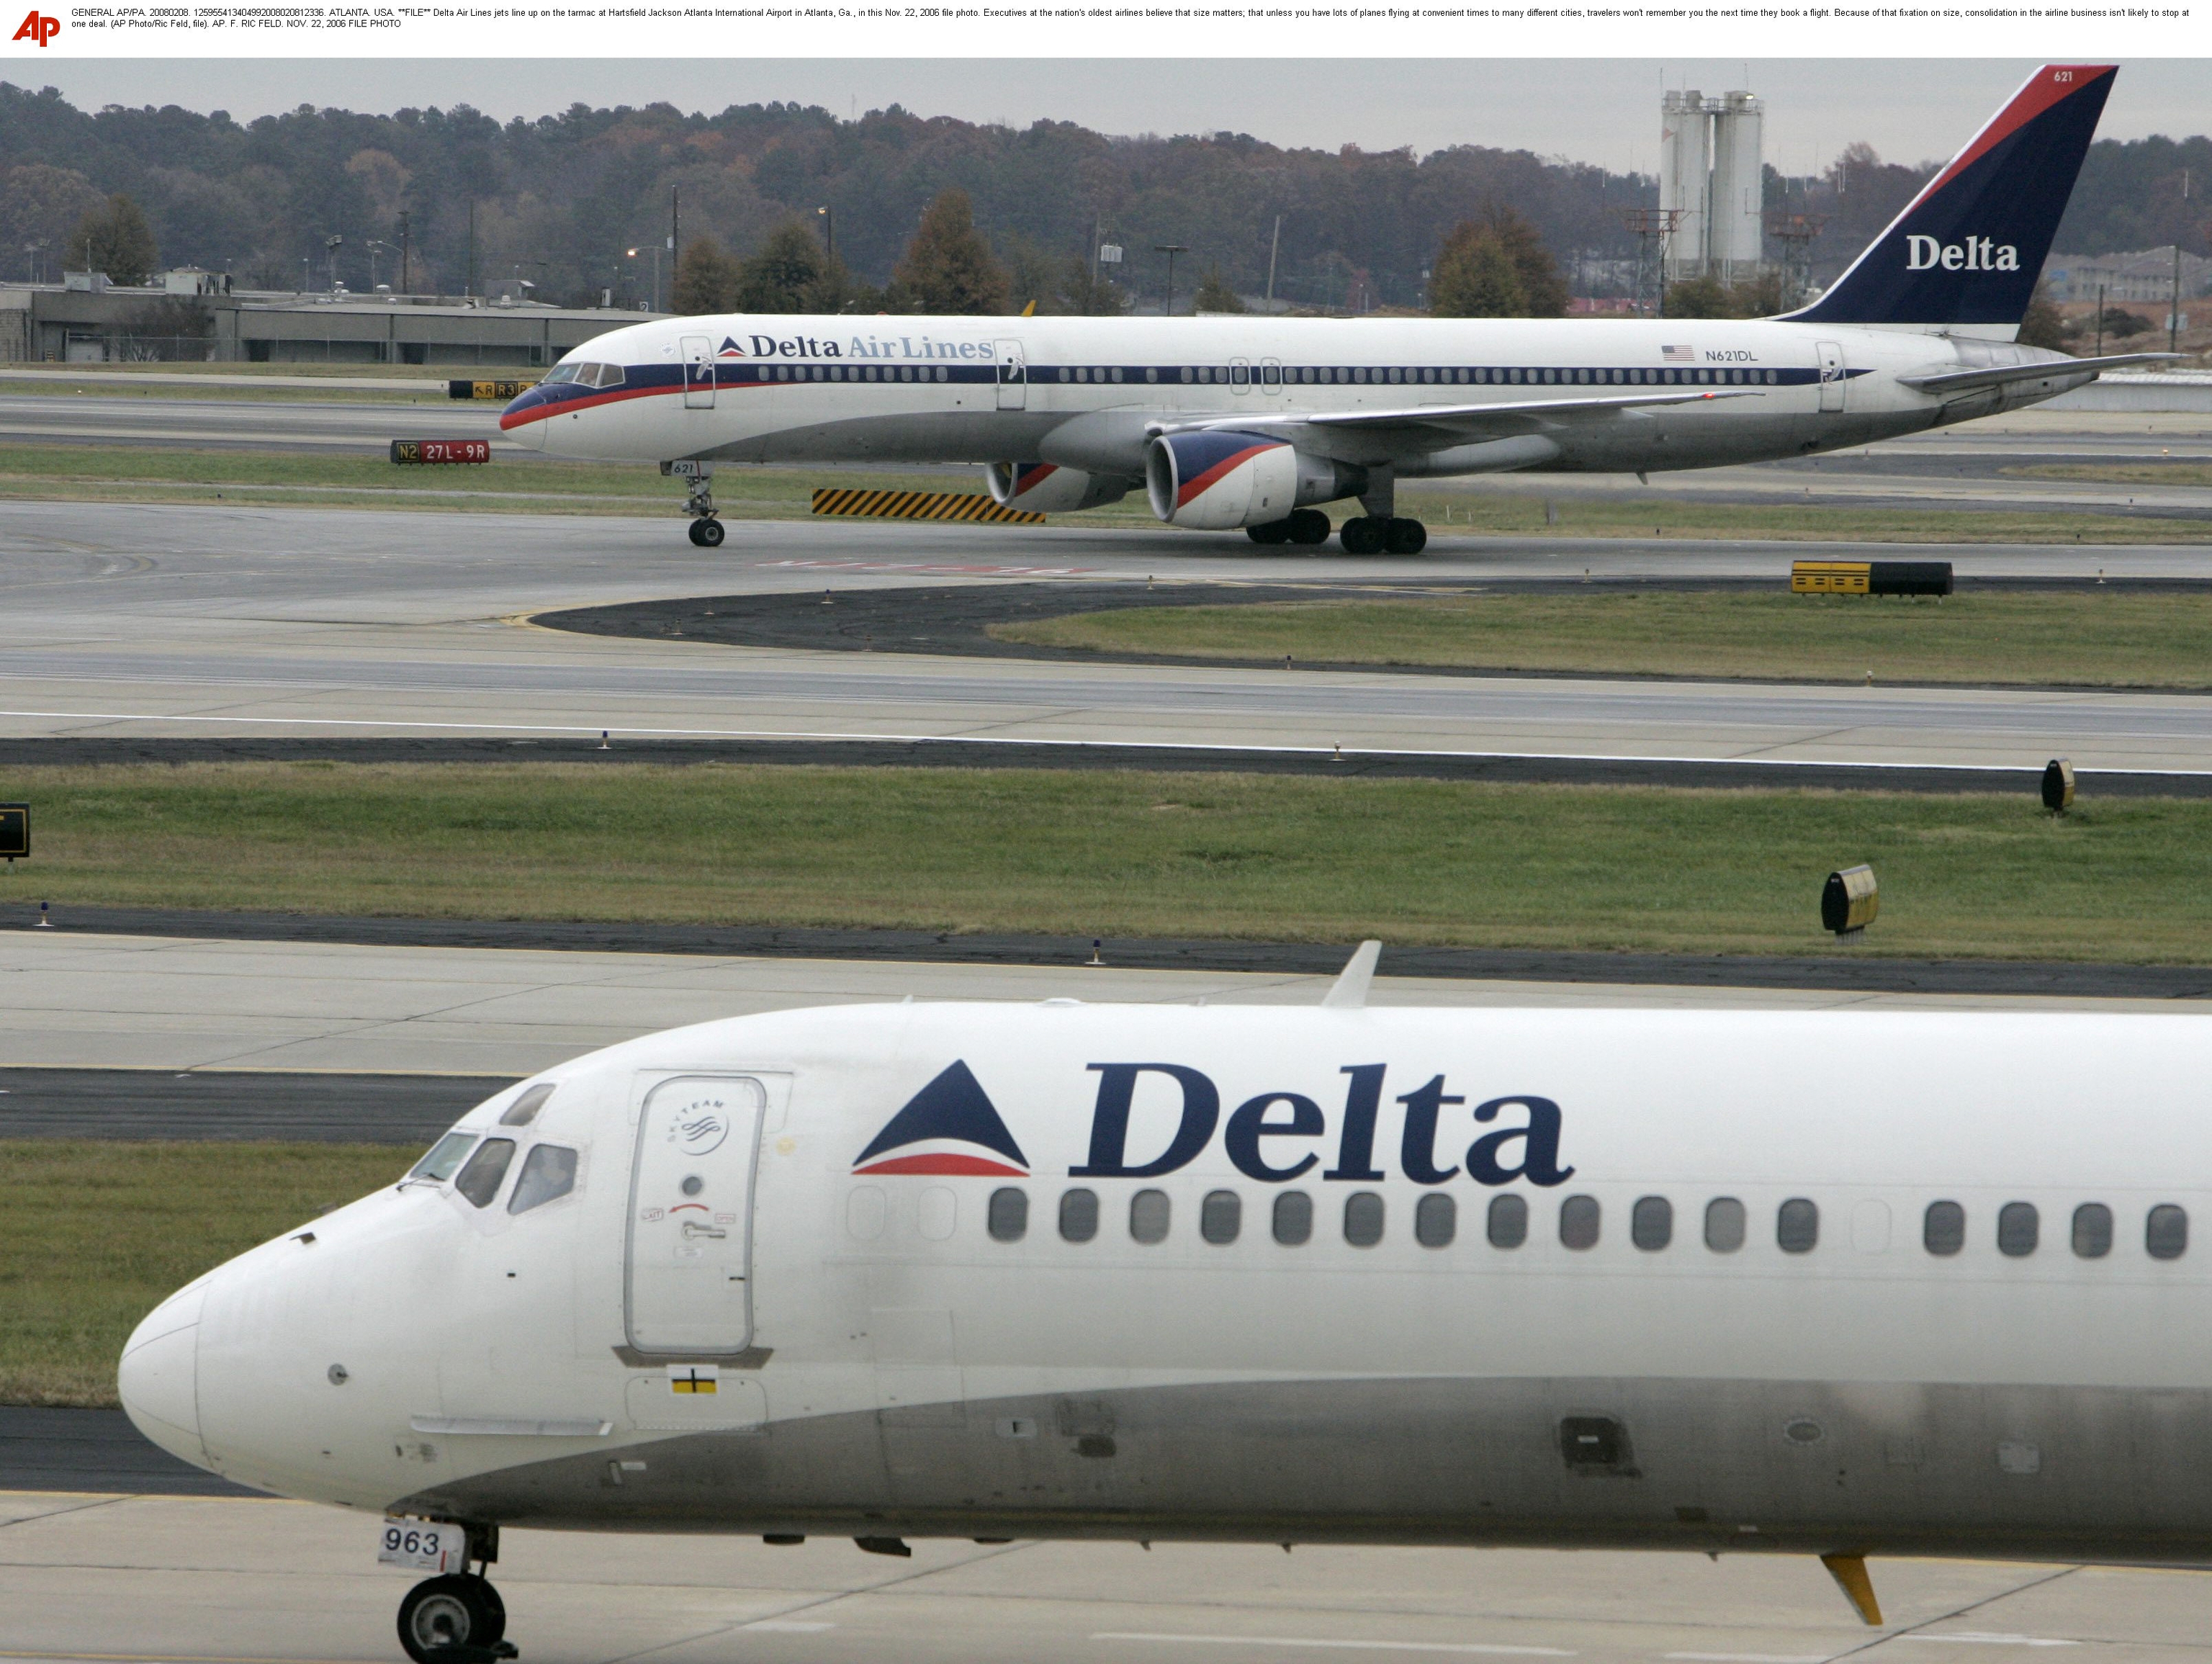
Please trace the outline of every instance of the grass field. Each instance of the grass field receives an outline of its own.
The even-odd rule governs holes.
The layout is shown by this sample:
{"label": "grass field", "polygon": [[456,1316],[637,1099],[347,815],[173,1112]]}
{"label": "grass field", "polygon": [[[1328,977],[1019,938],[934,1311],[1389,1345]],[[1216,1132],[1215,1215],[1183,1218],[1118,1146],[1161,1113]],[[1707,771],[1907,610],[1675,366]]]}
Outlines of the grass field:
{"label": "grass field", "polygon": [[2032,797],[1608,788],[1112,772],[538,766],[237,764],[14,769],[0,793],[33,804],[38,855],[0,877],[0,899],[83,902],[414,916],[642,920],[1039,932],[1069,937],[1164,936],[1726,952],[1819,951],[1818,889],[1831,869],[1870,860],[1882,881],[1883,915],[1858,953],[2212,963],[2212,802],[2093,799],[2063,820],[2045,816]]}
{"label": "grass field", "polygon": [[418,1152],[384,1147],[313,1145],[136,1144],[98,1140],[0,1141],[0,1404],[113,1405],[115,1362],[131,1330],[163,1297],[244,1249],[399,1177]]}
{"label": "grass field", "polygon": [[2212,687],[2212,596],[2101,590],[2036,593],[1966,592],[1942,601],[1795,595],[1772,591],[1460,594],[1109,610],[990,626],[1000,640],[1112,652],[1397,665],[1863,681],[1870,671],[1877,683],[1990,683],[2179,689]]}
{"label": "grass field", "polygon": [[[204,450],[165,446],[24,444],[0,448],[0,499],[200,503],[217,501],[260,505],[599,515],[678,514],[684,493],[650,466],[505,459],[465,468],[398,467],[380,454]],[[1666,499],[1547,498],[1537,492],[1442,493],[1410,489],[1400,493],[1401,512],[1426,520],[1434,537],[1757,539],[1889,543],[2165,544],[2212,541],[2212,521],[2045,511],[1904,510],[1818,504],[1717,505]],[[717,507],[732,520],[806,518],[817,486],[981,492],[981,470],[953,467],[901,471],[729,465],[714,477]],[[1158,527],[1141,491],[1103,508],[1053,518],[1055,525]],[[983,548],[996,537],[1018,549],[1020,529],[977,526],[973,532]]]}

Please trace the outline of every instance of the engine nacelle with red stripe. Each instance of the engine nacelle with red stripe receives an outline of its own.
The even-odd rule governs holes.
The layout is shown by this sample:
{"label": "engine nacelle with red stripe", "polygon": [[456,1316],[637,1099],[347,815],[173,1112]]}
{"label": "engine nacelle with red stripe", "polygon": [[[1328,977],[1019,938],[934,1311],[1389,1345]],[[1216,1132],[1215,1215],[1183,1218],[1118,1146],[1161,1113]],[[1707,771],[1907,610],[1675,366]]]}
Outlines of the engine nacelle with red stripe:
{"label": "engine nacelle with red stripe", "polygon": [[1160,435],[1146,449],[1147,492],[1155,515],[1170,524],[1198,529],[1227,529],[1283,521],[1295,507],[1359,495],[1368,488],[1365,469],[1301,452],[1286,442],[1261,434],[1229,430],[1209,429]]}
{"label": "engine nacelle with red stripe", "polygon": [[1114,502],[1126,495],[1135,482],[1118,476],[1101,475],[1041,462],[994,463],[987,466],[988,486],[993,500],[1000,506],[1044,513],[1073,512]]}
{"label": "engine nacelle with red stripe", "polygon": [[1146,482],[1151,507],[1158,518],[1169,524],[1197,529],[1228,529],[1283,519],[1297,506],[1299,465],[1295,447],[1282,440],[1259,434],[1224,430],[1206,429],[1158,436],[1146,452]]}

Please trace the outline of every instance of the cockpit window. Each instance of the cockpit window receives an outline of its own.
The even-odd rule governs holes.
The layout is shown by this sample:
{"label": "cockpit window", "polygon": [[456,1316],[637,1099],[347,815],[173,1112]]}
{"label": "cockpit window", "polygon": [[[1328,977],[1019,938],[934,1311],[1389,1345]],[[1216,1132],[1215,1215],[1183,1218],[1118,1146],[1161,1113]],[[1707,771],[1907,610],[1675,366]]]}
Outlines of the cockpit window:
{"label": "cockpit window", "polygon": [[410,1171],[410,1179],[441,1183],[452,1176],[480,1137],[475,1133],[454,1132],[445,1135]]}
{"label": "cockpit window", "polygon": [[578,1156],[574,1149],[548,1144],[536,1145],[526,1157],[507,1209],[512,1214],[520,1214],[572,1193],[574,1187]]}
{"label": "cockpit window", "polygon": [[529,1125],[556,1089],[553,1083],[542,1083],[522,1092],[501,1114],[498,1123],[502,1126],[519,1127]]}
{"label": "cockpit window", "polygon": [[623,386],[624,380],[623,369],[619,364],[601,363],[597,365],[586,367],[593,373],[591,379],[593,386],[603,389]]}
{"label": "cockpit window", "polygon": [[543,378],[541,385],[555,385],[583,380],[581,372],[592,367],[573,363],[564,363],[556,367]]}
{"label": "cockpit window", "polygon": [[488,1205],[498,1192],[517,1145],[513,1139],[494,1139],[486,1140],[471,1157],[454,1183],[456,1190],[478,1209]]}

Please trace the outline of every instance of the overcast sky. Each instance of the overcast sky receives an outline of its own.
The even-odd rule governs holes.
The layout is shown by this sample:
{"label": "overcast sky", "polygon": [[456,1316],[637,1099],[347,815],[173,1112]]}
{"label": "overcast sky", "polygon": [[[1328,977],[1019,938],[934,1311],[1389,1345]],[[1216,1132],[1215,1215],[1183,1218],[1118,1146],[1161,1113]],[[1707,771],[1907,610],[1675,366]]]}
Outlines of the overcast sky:
{"label": "overcast sky", "polygon": [[[56,60],[0,71],[20,84],[53,85],[77,106],[176,104],[201,112],[223,108],[241,121],[308,103],[370,111],[465,102],[502,119],[556,112],[579,100],[598,106],[667,100],[687,111],[722,109],[741,69],[744,102],[777,99],[820,105],[842,116],[896,102],[918,113],[1024,125],[1048,115],[1112,134],[1241,131],[1282,145],[1428,150],[1472,143],[1650,172],[1656,169],[1661,88],[1688,85],[1711,94],[1747,86],[1767,100],[1766,160],[1789,173],[1826,164],[1844,144],[1863,138],[1888,160],[1912,162],[1949,156],[2036,65],[2034,61],[1752,60],[963,60],[968,74],[929,60]],[[2212,132],[2212,60],[2153,60],[2124,66],[2100,131],[2111,138]]]}

